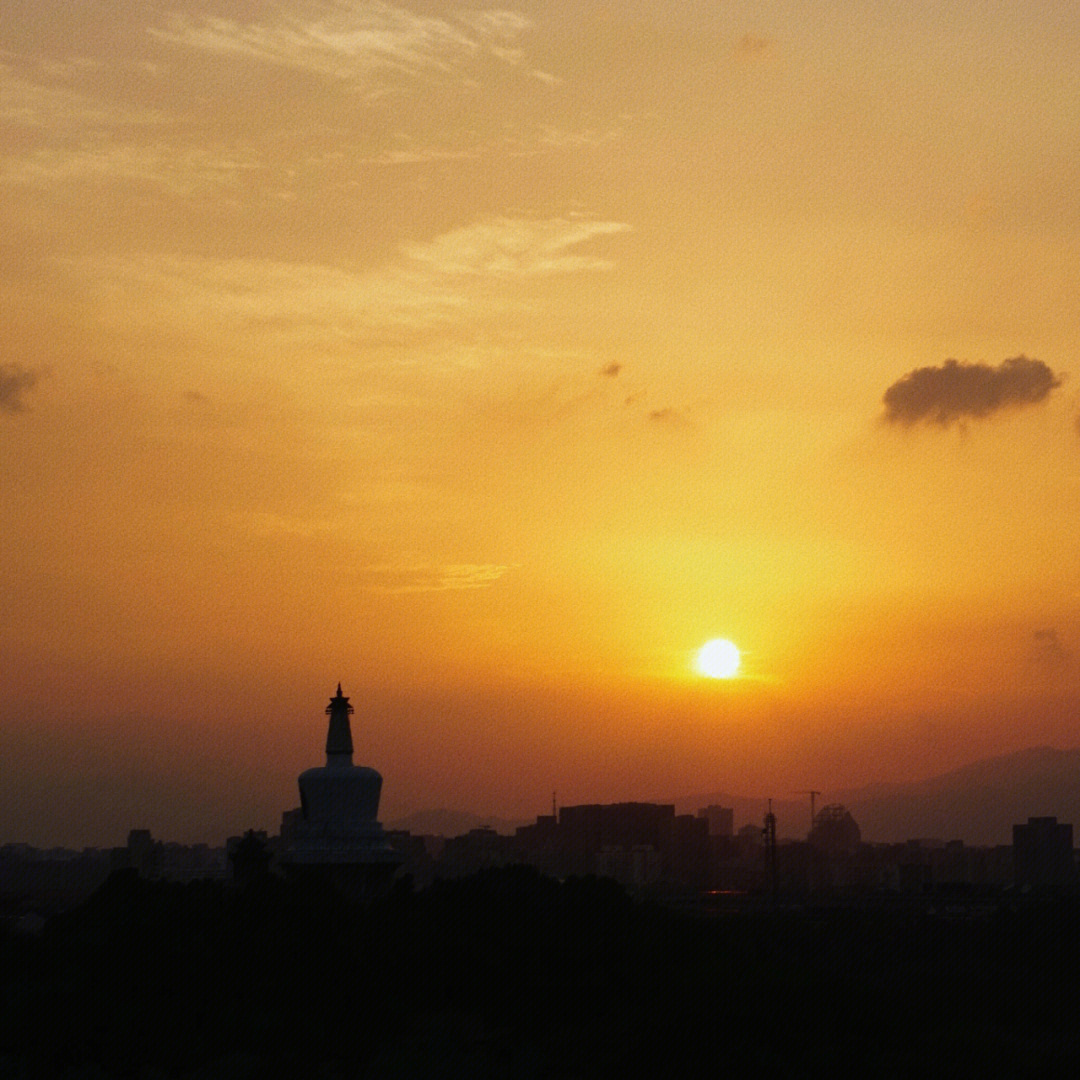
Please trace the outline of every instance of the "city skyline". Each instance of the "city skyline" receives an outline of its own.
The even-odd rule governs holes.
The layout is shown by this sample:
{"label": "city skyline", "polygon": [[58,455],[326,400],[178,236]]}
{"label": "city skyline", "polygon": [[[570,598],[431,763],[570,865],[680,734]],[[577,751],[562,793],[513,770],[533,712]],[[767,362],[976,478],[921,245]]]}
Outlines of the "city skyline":
{"label": "city skyline", "polygon": [[[356,758],[385,774],[385,819],[438,805],[527,820],[550,804],[647,800],[721,789],[751,796],[919,779],[1027,747],[1080,745],[1080,439],[1077,156],[1080,12],[1059,3],[920,6],[678,3],[458,5],[190,0],[74,5],[11,2],[0,30],[0,289],[5,331],[0,366],[0,493],[7,581],[0,610],[2,841],[113,844],[135,823],[188,842],[237,826],[273,826],[319,739],[322,699],[340,680],[355,705]],[[711,639],[730,639],[743,658],[732,678],[704,678],[694,659]]]}

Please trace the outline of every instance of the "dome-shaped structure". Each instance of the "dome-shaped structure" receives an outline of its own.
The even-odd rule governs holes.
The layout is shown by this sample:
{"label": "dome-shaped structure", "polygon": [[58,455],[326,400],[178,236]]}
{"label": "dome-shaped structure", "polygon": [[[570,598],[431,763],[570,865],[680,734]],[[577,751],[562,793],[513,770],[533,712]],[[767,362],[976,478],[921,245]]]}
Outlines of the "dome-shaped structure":
{"label": "dome-shaped structure", "polygon": [[835,858],[848,857],[855,854],[861,844],[861,830],[848,810],[840,803],[824,806],[816,815],[808,838],[811,846],[824,855]]}
{"label": "dome-shaped structure", "polygon": [[321,877],[354,894],[369,895],[387,883],[401,860],[389,843],[377,818],[383,777],[373,768],[354,765],[350,717],[354,710],[339,685],[326,710],[329,720],[326,748],[326,765],[305,770],[299,777],[301,805],[299,813],[291,815],[292,824],[281,860],[288,873]]}

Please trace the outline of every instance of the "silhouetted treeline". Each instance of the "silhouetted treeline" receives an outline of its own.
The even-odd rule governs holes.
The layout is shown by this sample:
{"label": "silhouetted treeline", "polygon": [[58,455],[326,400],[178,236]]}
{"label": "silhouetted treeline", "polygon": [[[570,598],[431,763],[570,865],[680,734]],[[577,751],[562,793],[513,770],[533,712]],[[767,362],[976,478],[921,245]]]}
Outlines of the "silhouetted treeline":
{"label": "silhouetted treeline", "polygon": [[612,881],[592,878],[555,881],[522,866],[437,883],[419,893],[402,884],[387,898],[364,907],[269,876],[237,889],[214,883],[147,882],[128,872],[115,874],[85,905],[52,919],[38,937],[2,940],[0,1075],[92,1077],[432,1077],[817,1076],[1076,1075],[1080,1054],[1076,1014],[1080,945],[1074,899],[963,921],[913,911],[849,910],[691,916],[635,903]]}

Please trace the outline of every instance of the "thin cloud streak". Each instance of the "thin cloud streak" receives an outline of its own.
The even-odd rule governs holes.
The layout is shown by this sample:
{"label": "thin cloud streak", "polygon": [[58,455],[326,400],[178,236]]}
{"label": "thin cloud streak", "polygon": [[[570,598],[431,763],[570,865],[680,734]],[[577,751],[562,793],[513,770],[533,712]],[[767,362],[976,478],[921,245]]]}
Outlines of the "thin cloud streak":
{"label": "thin cloud streak", "polygon": [[538,221],[507,218],[493,218],[441,235],[429,243],[405,245],[403,251],[412,261],[449,276],[491,275],[497,277],[511,277],[610,269],[614,265],[609,259],[568,253],[569,249],[597,237],[628,231],[629,226],[621,223],[558,218]]}
{"label": "thin cloud streak", "polygon": [[488,588],[505,576],[514,566],[497,564],[457,564],[435,565],[426,564],[402,565],[384,564],[364,567],[363,573],[373,579],[367,586],[367,591],[389,595],[470,590]]}
{"label": "thin cloud streak", "polygon": [[217,154],[210,150],[159,143],[149,145],[117,144],[103,139],[98,146],[71,148],[42,148],[22,158],[13,157],[0,165],[0,180],[23,185],[79,183],[94,181],[125,181],[156,186],[177,195],[188,196],[212,189],[225,189],[235,186],[242,175],[265,168],[252,157],[245,161],[237,154]]}

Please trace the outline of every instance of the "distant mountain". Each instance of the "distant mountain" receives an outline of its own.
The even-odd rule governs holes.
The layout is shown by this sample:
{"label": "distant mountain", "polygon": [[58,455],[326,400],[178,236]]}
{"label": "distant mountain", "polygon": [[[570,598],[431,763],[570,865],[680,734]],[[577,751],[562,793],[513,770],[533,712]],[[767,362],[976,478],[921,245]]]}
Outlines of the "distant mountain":
{"label": "distant mountain", "polygon": [[485,827],[505,835],[513,835],[518,825],[529,824],[524,821],[516,821],[490,816],[480,816],[469,812],[444,809],[428,809],[416,812],[386,825],[390,830],[405,830],[415,835],[430,835],[448,837],[454,837],[462,835],[473,829]]}
{"label": "distant mountain", "polygon": [[1012,824],[1023,823],[1033,816],[1056,816],[1058,820],[1073,824],[1080,834],[1080,750],[1039,747],[981,761],[926,780],[903,784],[879,784],[836,794],[830,801],[844,803],[860,825],[865,840],[896,841],[912,838],[960,839],[975,845],[1012,844]]}
{"label": "distant mountain", "polygon": [[[915,838],[960,839],[971,845],[985,846],[1012,843],[1012,825],[1036,816],[1053,816],[1074,826],[1080,840],[1080,750],[1039,747],[980,761],[932,778],[914,782],[879,784],[818,795],[816,807],[839,802],[848,808],[860,826],[864,841],[897,842]],[[712,802],[734,808],[735,826],[763,823],[767,800],[714,793],[674,800],[678,813],[693,813]],[[779,837],[805,837],[810,823],[809,795],[797,801],[773,800]]]}

